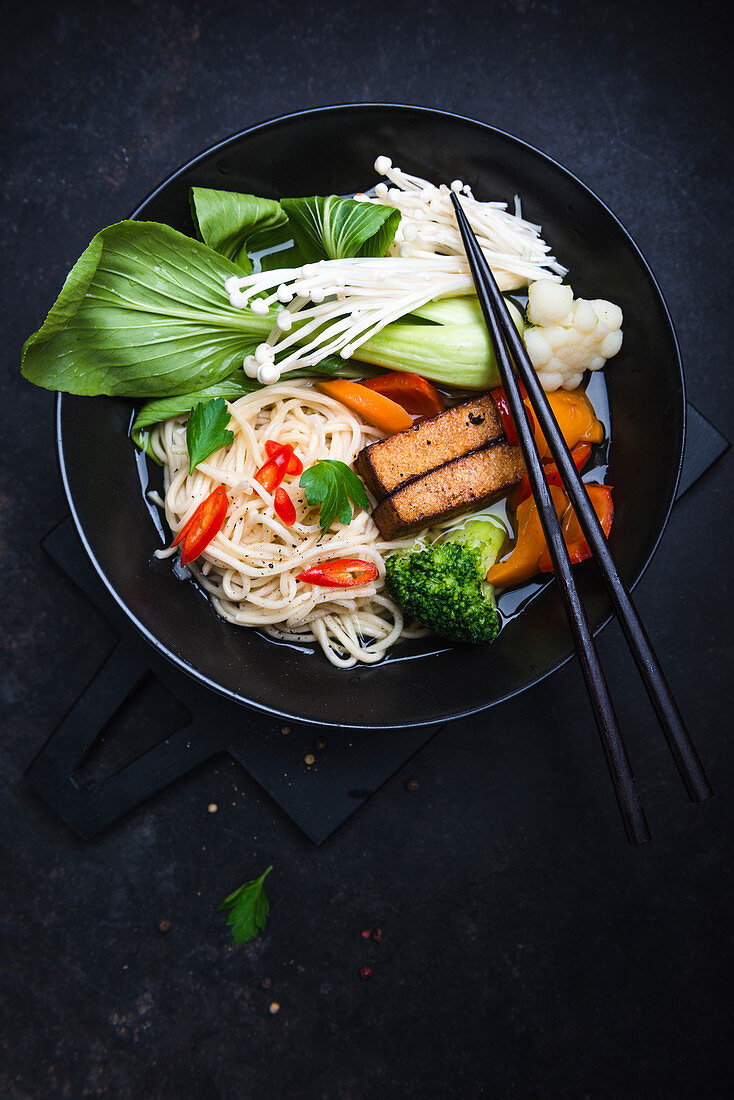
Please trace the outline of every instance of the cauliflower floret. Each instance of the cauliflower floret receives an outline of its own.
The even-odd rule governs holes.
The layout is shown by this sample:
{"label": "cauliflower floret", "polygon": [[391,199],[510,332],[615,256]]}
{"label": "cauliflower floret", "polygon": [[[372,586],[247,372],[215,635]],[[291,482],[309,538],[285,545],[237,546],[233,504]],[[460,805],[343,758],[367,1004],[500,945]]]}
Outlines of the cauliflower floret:
{"label": "cauliflower floret", "polygon": [[528,318],[532,324],[547,327],[565,322],[573,307],[573,292],[571,287],[548,279],[541,279],[531,284],[529,289]]}
{"label": "cauliflower floret", "polygon": [[559,388],[574,389],[580,386],[585,370],[599,370],[607,360],[618,353],[622,344],[622,311],[616,304],[603,300],[574,299],[572,288],[549,279],[541,279],[529,285],[527,315],[530,326],[524,333],[524,342],[541,384],[547,393]]}

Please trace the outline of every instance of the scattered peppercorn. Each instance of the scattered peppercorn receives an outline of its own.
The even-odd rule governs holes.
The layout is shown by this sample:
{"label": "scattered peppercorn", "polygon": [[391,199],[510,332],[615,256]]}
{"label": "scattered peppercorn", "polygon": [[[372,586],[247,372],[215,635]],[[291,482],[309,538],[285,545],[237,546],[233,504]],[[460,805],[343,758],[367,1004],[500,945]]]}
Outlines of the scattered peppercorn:
{"label": "scattered peppercorn", "polygon": [[370,967],[361,967],[360,970],[360,976],[363,980],[367,980],[371,978],[372,972]]}
{"label": "scattered peppercorn", "polygon": [[312,766],[315,762],[316,758],[315,758],[314,754],[310,752],[305,754],[304,758],[304,762],[308,767]]}
{"label": "scattered peppercorn", "polygon": [[315,740],[315,747],[319,750],[323,750],[326,746],[327,743],[324,737],[319,736]]}
{"label": "scattered peppercorn", "polygon": [[410,792],[416,791],[419,787],[419,783],[417,779],[413,778],[408,778],[405,783],[405,789]]}
{"label": "scattered peppercorn", "polygon": [[284,725],[281,729],[281,733],[285,735],[289,734],[291,731],[291,727],[287,725]]}
{"label": "scattered peppercorn", "polygon": [[270,989],[272,985],[272,981],[270,977],[267,976],[262,978],[261,985],[263,989]]}
{"label": "scattered peppercorn", "polygon": [[371,936],[373,941],[377,943],[383,943],[383,930],[378,927],[372,931]]}
{"label": "scattered peppercorn", "polygon": [[269,1012],[273,1015],[277,1014],[280,1010],[280,1004],[274,1001],[270,1003],[269,1008]]}
{"label": "scattered peppercorn", "polygon": [[165,918],[160,921],[158,926],[160,931],[163,933],[169,932],[172,928],[172,923],[170,919]]}

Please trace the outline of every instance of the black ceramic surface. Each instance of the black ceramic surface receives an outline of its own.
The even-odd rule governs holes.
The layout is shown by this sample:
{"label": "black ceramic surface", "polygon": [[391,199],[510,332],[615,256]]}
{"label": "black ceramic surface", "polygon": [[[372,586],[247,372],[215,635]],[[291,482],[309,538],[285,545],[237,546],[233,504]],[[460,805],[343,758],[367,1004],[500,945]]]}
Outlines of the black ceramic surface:
{"label": "black ceramic surface", "polygon": [[[374,182],[373,161],[382,152],[406,169],[436,180],[466,179],[479,197],[507,200],[521,195],[524,215],[542,224],[544,237],[569,270],[568,279],[578,296],[608,298],[620,304],[625,316],[623,349],[606,371],[613,428],[608,480],[615,488],[616,515],[611,544],[627,583],[638,581],[664,529],[678,480],[684,439],[685,399],[678,347],[665,303],[644,258],[617,219],[593,193],[561,166],[526,144],[483,123],[433,110],[389,105],[357,105],[302,112],[256,126],[206,151],[172,176],[137,209],[134,216],[164,222],[191,233],[187,191],[194,184],[273,196],[354,192]],[[434,641],[396,646],[391,659],[377,666],[341,671],[320,656],[273,644],[256,633],[222,622],[192,584],[178,582],[167,565],[151,557],[161,542],[142,497],[134,451],[127,438],[132,406],[122,400],[61,397],[58,403],[58,446],[63,478],[74,520],[97,571],[129,618],[160,651],[203,682],[244,704],[311,722],[356,727],[395,727],[439,722],[486,708],[528,687],[567,660],[573,649],[558,593],[550,584],[523,614],[510,622],[491,648],[446,648]],[[609,615],[609,602],[590,562],[576,570],[592,623],[598,628]]]}

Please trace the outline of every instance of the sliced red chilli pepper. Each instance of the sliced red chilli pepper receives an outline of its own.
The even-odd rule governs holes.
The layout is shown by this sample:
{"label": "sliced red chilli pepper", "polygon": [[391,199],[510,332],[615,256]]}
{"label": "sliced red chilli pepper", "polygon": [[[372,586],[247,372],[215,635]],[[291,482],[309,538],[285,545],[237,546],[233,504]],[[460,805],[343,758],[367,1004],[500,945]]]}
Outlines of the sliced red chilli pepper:
{"label": "sliced red chilli pepper", "polygon": [[[299,458],[294,454],[292,454],[286,470],[287,475],[298,475],[303,472],[303,464]],[[267,440],[265,443],[265,451],[270,459],[280,450],[282,445],[273,440]]]}
{"label": "sliced red chilli pepper", "polygon": [[[530,481],[526,472],[518,486],[511,495],[508,502],[511,508],[516,509],[519,503],[531,495]],[[571,452],[571,456],[577,469],[581,471],[588,460],[591,450],[591,443],[579,443]],[[563,486],[561,477],[555,463],[547,463],[543,468],[548,483],[552,485]]]}
{"label": "sliced red chilli pepper", "polygon": [[181,564],[185,565],[197,558],[220,530],[226,517],[227,507],[227,494],[224,486],[219,486],[200,504],[175,538],[172,547],[182,543]]}
{"label": "sliced red chilli pepper", "polygon": [[296,580],[319,586],[345,588],[369,583],[377,577],[377,568],[373,563],[358,559],[349,559],[345,558],[328,561],[312,567],[297,575]]}
{"label": "sliced red chilli pepper", "polygon": [[254,479],[268,492],[274,492],[275,488],[282,482],[293,454],[293,447],[289,444],[280,446],[257,472]]}
{"label": "sliced red chilli pepper", "polygon": [[285,525],[289,527],[295,523],[296,519],[296,510],[292,501],[288,494],[282,487],[278,487],[275,492],[274,497],[274,509],[276,514]]}

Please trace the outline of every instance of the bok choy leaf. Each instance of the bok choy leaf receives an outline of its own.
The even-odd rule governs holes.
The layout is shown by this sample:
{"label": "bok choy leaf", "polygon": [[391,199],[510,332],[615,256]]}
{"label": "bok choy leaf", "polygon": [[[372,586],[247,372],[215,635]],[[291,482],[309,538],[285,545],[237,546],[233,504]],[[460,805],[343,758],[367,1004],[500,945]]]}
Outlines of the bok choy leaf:
{"label": "bok choy leaf", "polygon": [[23,348],[21,370],[26,379],[45,388],[81,395],[113,395],[137,397],[166,397],[202,389],[228,377],[269,333],[275,314],[260,316],[231,307],[224,285],[225,279],[241,273],[232,262],[205,246],[160,223],[127,221],[110,226],[97,234],[74,266],[42,327],[28,338]]}
{"label": "bok choy leaf", "polygon": [[[193,187],[190,192],[191,211],[197,235],[201,241],[216,252],[230,260],[245,273],[250,273],[253,268],[251,253],[285,244],[293,238],[288,218],[278,201],[250,195],[207,188]],[[289,253],[288,264],[294,259]]]}
{"label": "bok choy leaf", "polygon": [[[431,381],[473,390],[491,389],[501,384],[496,359],[486,327],[481,321],[470,322],[474,312],[481,307],[470,298],[433,302],[415,311],[419,322],[411,325],[409,316],[387,326],[358,347],[356,353],[362,361],[385,368],[416,373]],[[506,301],[517,330],[522,334],[524,326],[522,315],[512,302]],[[440,323],[445,317],[449,323]]]}
{"label": "bok choy leaf", "polygon": [[246,394],[263,388],[261,384],[246,377],[241,370],[222,381],[198,391],[148,402],[138,411],[131,430],[131,438],[136,445],[157,461],[157,457],[149,444],[149,429],[156,424],[169,418],[189,413],[197,404],[205,404],[211,400],[222,399],[229,402],[235,401]]}
{"label": "bok choy leaf", "polygon": [[236,264],[245,273],[252,272],[252,254],[293,242],[289,248],[261,258],[261,265],[267,269],[296,266],[318,260],[384,255],[395,234],[401,215],[392,208],[335,196],[284,199],[279,202],[246,194],[194,187],[190,194],[192,215],[198,236],[207,245]]}
{"label": "bok choy leaf", "polygon": [[[243,371],[239,370],[226,379],[200,390],[171,397],[149,401],[138,411],[131,430],[131,437],[134,443],[158,462],[157,458],[149,444],[149,429],[158,423],[170,418],[187,414],[198,404],[221,398],[228,402],[233,402],[250,393],[263,389],[263,384],[246,376]],[[357,360],[345,361],[336,356],[328,356],[315,367],[294,370],[284,377],[285,382],[301,377],[332,376],[362,378],[374,376],[379,370]]]}
{"label": "bok choy leaf", "polygon": [[325,259],[337,259],[384,256],[393,239],[401,218],[399,211],[383,205],[357,201],[332,195],[304,198],[286,198],[281,200],[281,206],[288,217],[294,239],[306,263]]}

